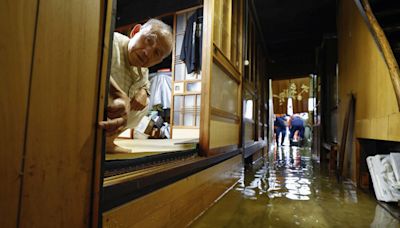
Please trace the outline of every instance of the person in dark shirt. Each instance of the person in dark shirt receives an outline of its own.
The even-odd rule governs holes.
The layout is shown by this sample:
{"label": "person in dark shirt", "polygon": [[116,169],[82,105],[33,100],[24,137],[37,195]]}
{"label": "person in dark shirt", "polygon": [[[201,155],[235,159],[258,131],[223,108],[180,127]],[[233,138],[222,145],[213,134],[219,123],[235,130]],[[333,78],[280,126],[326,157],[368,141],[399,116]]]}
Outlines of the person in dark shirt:
{"label": "person in dark shirt", "polygon": [[293,141],[294,136],[296,131],[300,132],[298,134],[301,140],[304,136],[304,122],[302,118],[299,116],[295,115],[291,117],[290,126],[290,137],[289,135],[290,141]]}
{"label": "person in dark shirt", "polygon": [[[286,124],[285,117],[283,116],[279,117],[276,117],[276,119],[274,123],[276,135],[276,146],[283,145],[284,140],[286,135]],[[279,137],[282,132],[281,142],[279,145]]]}

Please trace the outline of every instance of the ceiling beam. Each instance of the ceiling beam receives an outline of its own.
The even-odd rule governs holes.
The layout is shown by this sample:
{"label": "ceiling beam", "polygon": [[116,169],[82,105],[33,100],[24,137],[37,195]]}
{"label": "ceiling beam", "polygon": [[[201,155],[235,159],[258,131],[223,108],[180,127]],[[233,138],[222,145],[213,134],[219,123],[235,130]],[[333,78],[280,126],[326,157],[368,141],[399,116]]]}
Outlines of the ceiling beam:
{"label": "ceiling beam", "polygon": [[314,74],[316,73],[315,66],[313,63],[303,64],[294,63],[292,64],[267,64],[266,68],[266,72],[268,76],[268,78],[273,79],[287,79],[300,77],[305,75]]}
{"label": "ceiling beam", "polygon": [[163,15],[196,6],[200,5],[204,2],[201,0],[176,0],[172,1],[158,0],[132,1],[133,0],[117,0],[117,11],[116,26],[117,28],[126,25],[138,22],[146,21],[150,18],[153,18],[158,16]]}

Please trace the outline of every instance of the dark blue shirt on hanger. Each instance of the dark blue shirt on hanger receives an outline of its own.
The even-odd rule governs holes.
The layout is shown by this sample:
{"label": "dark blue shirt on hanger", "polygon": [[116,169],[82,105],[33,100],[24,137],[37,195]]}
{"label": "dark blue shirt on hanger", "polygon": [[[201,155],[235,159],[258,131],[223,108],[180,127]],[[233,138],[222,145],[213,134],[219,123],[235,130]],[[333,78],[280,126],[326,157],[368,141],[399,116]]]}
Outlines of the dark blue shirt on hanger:
{"label": "dark blue shirt on hanger", "polygon": [[202,36],[203,14],[203,9],[199,8],[188,19],[183,41],[180,55],[180,59],[185,62],[187,69],[187,73],[189,74],[193,72],[200,72],[201,68],[202,44]]}

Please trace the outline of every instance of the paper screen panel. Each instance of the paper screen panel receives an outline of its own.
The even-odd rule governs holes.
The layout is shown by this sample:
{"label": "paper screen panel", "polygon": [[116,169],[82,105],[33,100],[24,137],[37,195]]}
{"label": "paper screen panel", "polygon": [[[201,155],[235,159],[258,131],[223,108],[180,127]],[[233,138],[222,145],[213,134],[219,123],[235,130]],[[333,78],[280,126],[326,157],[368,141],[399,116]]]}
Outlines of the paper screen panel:
{"label": "paper screen panel", "polygon": [[217,65],[213,62],[212,69],[211,95],[211,106],[229,113],[236,115],[238,114],[238,90],[239,88],[237,83],[233,80]]}

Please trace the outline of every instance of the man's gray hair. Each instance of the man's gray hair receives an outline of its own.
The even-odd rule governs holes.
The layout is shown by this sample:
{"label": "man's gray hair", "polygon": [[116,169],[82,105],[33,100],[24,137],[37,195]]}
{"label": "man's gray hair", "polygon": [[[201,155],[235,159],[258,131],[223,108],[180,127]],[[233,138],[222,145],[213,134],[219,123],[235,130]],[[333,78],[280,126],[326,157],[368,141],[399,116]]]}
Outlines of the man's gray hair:
{"label": "man's gray hair", "polygon": [[157,34],[155,35],[164,37],[165,40],[169,46],[168,52],[167,55],[172,51],[173,42],[173,38],[172,29],[171,27],[160,20],[156,19],[149,19],[147,22],[142,25],[141,30],[143,30],[144,33]]}

